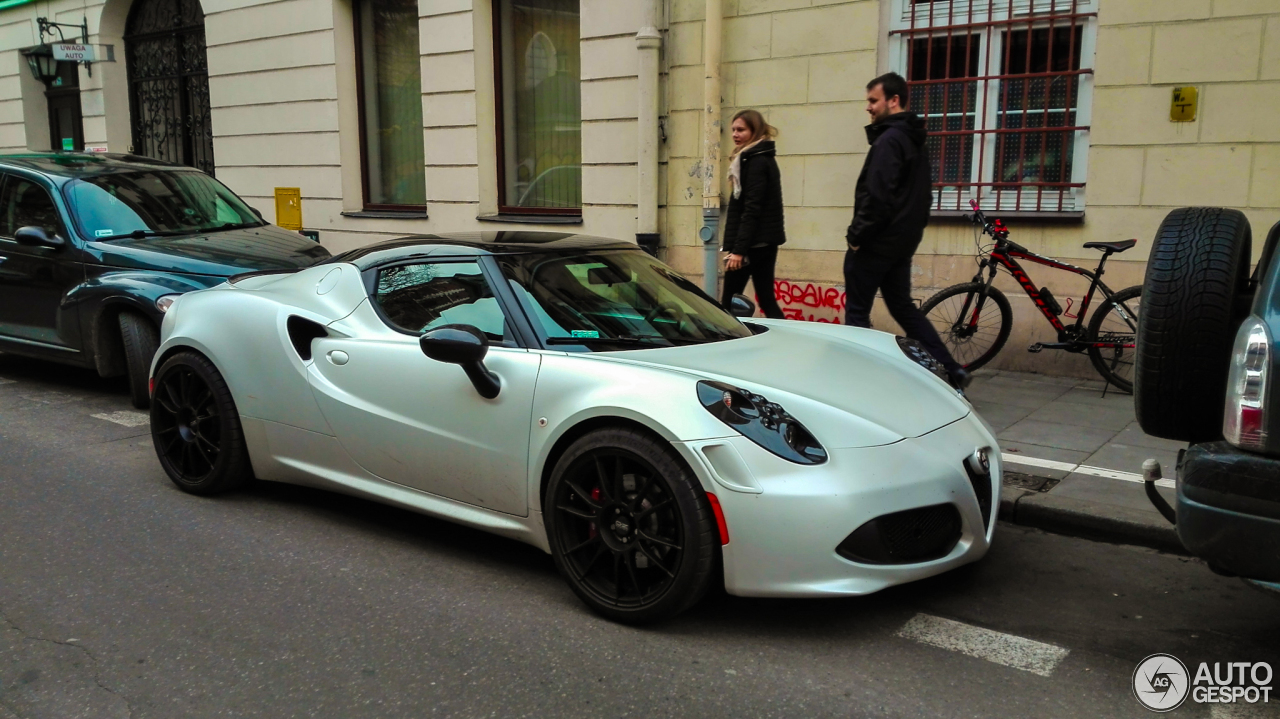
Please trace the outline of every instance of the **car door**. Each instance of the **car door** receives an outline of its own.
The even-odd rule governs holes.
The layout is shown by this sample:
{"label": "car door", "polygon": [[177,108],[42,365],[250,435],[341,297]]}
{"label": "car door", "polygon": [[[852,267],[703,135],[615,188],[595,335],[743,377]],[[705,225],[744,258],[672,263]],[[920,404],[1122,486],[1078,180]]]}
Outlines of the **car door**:
{"label": "car door", "polygon": [[[78,315],[64,305],[64,294],[83,281],[83,267],[74,257],[76,250],[62,221],[48,189],[34,180],[14,174],[6,174],[0,182],[0,338],[41,349],[78,351],[79,341]],[[14,240],[15,231],[26,226],[40,226],[50,235],[58,235],[67,242],[62,248],[55,248],[21,245]]]}
{"label": "car door", "polygon": [[[415,261],[371,270],[370,299],[333,329],[350,337],[324,337],[313,344],[315,360],[309,375],[318,404],[345,449],[362,468],[386,480],[458,501],[524,517],[528,511],[528,455],[531,414],[540,356],[521,348],[480,264],[474,259],[463,261]],[[482,330],[491,342],[485,365],[500,378],[501,390],[493,400],[482,398],[460,366],[430,360],[421,351],[418,338],[425,331],[445,324],[469,324]]]}

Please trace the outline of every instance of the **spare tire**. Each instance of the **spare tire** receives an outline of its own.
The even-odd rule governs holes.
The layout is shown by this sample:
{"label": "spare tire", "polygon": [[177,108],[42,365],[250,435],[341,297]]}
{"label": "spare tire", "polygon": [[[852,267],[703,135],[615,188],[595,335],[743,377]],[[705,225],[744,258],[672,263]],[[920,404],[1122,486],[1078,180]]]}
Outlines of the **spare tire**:
{"label": "spare tire", "polygon": [[1146,433],[1162,438],[1191,442],[1210,441],[1221,438],[1229,361],[1235,335],[1241,319],[1240,298],[1248,292],[1252,233],[1247,218],[1237,210],[1218,208],[1180,208],[1169,213],[1161,224],[1150,253],[1142,293],[1143,302],[1137,341],[1135,376],[1135,406],[1138,422]]}

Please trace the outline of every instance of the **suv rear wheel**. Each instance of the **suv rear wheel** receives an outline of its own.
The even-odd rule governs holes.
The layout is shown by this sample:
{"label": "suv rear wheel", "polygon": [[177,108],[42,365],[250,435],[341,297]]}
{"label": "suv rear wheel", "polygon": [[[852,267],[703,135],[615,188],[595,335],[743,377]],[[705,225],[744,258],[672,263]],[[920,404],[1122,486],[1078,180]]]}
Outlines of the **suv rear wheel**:
{"label": "suv rear wheel", "polygon": [[1221,208],[1180,208],[1169,213],[1159,228],[1149,258],[1142,293],[1142,311],[1138,334],[1134,393],[1137,419],[1146,434],[1193,443],[1220,439],[1230,355],[1249,287],[1251,232],[1247,218],[1240,211]]}

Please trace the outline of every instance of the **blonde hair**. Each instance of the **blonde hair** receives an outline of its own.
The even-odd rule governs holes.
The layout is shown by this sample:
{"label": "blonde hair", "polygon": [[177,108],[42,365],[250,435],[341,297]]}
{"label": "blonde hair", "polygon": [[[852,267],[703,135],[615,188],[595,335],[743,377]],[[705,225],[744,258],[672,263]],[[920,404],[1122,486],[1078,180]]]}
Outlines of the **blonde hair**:
{"label": "blonde hair", "polygon": [[753,134],[749,142],[753,142],[763,139],[773,139],[777,137],[778,130],[766,122],[762,114],[754,109],[744,109],[735,114],[730,125],[741,118]]}

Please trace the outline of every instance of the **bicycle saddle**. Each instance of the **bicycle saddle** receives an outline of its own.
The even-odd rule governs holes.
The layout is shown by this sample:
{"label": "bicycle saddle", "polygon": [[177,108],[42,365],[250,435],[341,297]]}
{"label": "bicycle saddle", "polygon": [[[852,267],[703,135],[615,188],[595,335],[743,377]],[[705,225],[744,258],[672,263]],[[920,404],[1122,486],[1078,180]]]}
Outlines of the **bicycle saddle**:
{"label": "bicycle saddle", "polygon": [[1089,249],[1097,249],[1115,253],[1122,252],[1133,247],[1137,244],[1138,240],[1134,239],[1115,242],[1090,242],[1084,243],[1083,247]]}

